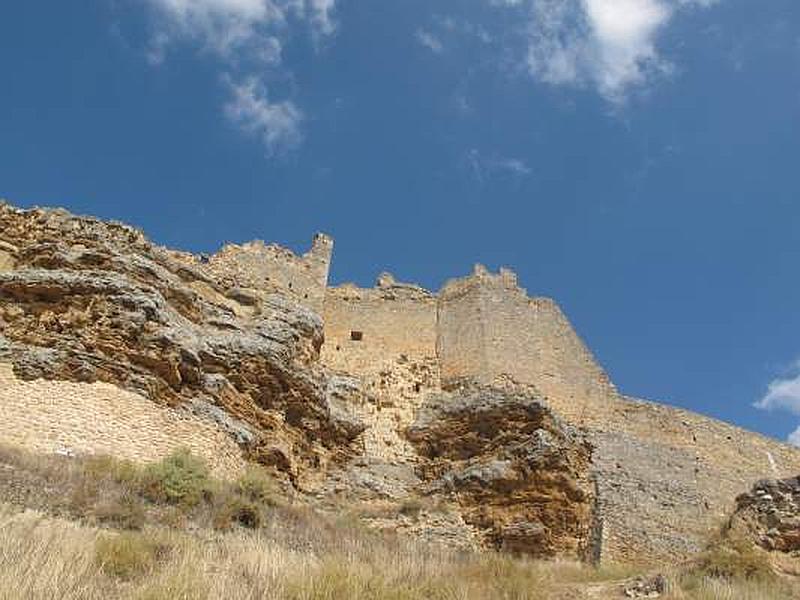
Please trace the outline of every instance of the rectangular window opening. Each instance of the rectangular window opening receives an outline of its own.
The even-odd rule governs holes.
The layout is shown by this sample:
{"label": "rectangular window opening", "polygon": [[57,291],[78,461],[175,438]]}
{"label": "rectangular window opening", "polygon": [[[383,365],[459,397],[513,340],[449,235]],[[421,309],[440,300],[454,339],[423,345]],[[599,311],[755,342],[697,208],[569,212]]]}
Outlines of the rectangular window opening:
{"label": "rectangular window opening", "polygon": [[353,341],[362,341],[363,339],[363,332],[361,331],[357,331],[353,330],[355,331],[351,331],[350,338]]}

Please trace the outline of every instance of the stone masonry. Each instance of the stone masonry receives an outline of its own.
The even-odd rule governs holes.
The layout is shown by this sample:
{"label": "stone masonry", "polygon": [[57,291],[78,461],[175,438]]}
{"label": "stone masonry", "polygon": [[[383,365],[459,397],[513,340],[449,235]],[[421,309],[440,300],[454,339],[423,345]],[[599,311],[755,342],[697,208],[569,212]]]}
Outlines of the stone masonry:
{"label": "stone masonry", "polygon": [[237,443],[213,423],[186,410],[159,406],[142,396],[105,383],[76,383],[64,381],[22,381],[16,378],[10,365],[0,363],[0,405],[2,409],[2,426],[0,430],[0,443],[45,453],[101,453],[139,462],[149,462],[161,459],[178,448],[187,447],[206,460],[215,475],[224,478],[234,478],[243,471],[244,459]]}

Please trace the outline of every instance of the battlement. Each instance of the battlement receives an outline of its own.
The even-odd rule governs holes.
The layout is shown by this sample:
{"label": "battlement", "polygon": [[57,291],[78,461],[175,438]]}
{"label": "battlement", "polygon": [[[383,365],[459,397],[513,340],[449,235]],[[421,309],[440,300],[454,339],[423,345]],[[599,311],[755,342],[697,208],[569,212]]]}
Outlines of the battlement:
{"label": "battlement", "polygon": [[441,289],[438,295],[441,299],[451,300],[471,292],[480,287],[490,287],[505,290],[509,293],[527,296],[527,291],[523,288],[519,287],[517,275],[511,270],[504,267],[500,269],[498,274],[492,274],[483,264],[475,263],[472,274],[467,276],[448,280]]}

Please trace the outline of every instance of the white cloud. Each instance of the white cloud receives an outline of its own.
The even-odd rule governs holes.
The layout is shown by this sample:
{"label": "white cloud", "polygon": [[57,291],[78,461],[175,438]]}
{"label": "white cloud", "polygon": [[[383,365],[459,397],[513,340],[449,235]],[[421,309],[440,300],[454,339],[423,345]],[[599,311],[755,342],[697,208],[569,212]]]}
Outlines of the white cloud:
{"label": "white cloud", "polygon": [[614,102],[623,102],[630,88],[647,82],[652,75],[669,70],[670,64],[659,54],[656,44],[659,33],[668,25],[678,11],[694,7],[708,7],[716,0],[489,0],[493,6],[525,11],[527,21],[527,68],[534,77],[551,84],[592,85],[606,98]]}
{"label": "white cloud", "polygon": [[800,374],[794,377],[782,379],[776,379],[769,383],[767,393],[754,405],[758,408],[766,410],[785,410],[800,416]]}
{"label": "white cloud", "polygon": [[156,12],[156,26],[158,43],[163,47],[182,40],[195,42],[227,59],[236,60],[239,53],[258,53],[262,44],[274,36],[275,32],[285,27],[288,14],[296,2],[284,0],[147,0]]}
{"label": "white cloud", "polygon": [[229,119],[245,131],[260,138],[270,154],[293,148],[301,141],[300,124],[303,119],[303,113],[290,101],[270,102],[266,91],[254,77],[238,83],[229,82],[232,98],[225,104],[224,111]]}
{"label": "white cloud", "polygon": [[292,26],[305,24],[315,38],[333,33],[337,29],[333,16],[337,0],[145,0],[152,10],[154,34],[151,39],[148,58],[155,65],[167,60],[170,46],[180,43],[194,44],[203,52],[224,61],[226,76],[222,78],[228,85],[230,96],[224,107],[225,116],[244,130],[259,137],[270,154],[296,146],[302,138],[300,130],[303,114],[289,97],[281,100],[269,100],[265,86],[266,78],[285,72],[282,65],[282,52],[285,41],[293,34]]}
{"label": "white cloud", "polygon": [[332,17],[335,7],[336,0],[308,0],[310,16],[312,22],[320,33],[325,34],[331,34],[335,29],[335,24]]}
{"label": "white cloud", "polygon": [[[793,374],[782,378],[775,379],[769,383],[767,391],[763,397],[753,405],[757,408],[770,411],[775,410],[782,410],[800,416],[800,361],[796,361],[793,367]],[[800,426],[790,434],[787,441],[800,447]]]}
{"label": "white cloud", "polygon": [[533,171],[522,159],[511,157],[500,156],[495,154],[486,156],[477,149],[473,148],[466,153],[466,161],[469,168],[475,178],[480,184],[484,183],[488,176],[497,174],[520,178],[529,176]]}
{"label": "white cloud", "polygon": [[488,166],[493,169],[505,171],[518,176],[526,176],[532,173],[531,169],[523,160],[515,158],[497,157],[487,162]]}
{"label": "white cloud", "polygon": [[422,45],[435,53],[441,53],[444,49],[443,45],[440,39],[430,32],[423,29],[418,29],[415,34],[417,41]]}
{"label": "white cloud", "polygon": [[789,435],[787,439],[788,443],[795,446],[800,447],[800,427],[799,427]]}

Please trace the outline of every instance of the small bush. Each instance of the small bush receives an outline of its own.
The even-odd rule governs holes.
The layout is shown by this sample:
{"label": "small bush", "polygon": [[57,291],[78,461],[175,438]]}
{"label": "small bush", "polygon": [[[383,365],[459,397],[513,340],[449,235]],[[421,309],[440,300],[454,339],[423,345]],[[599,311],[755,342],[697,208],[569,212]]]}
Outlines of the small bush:
{"label": "small bush", "polygon": [[70,511],[77,516],[84,516],[91,513],[100,496],[100,487],[98,482],[84,478],[75,481],[68,493],[67,500],[67,504]]}
{"label": "small bush", "polygon": [[208,467],[202,459],[193,455],[186,449],[182,449],[173,453],[159,462],[149,465],[142,475],[140,482],[141,493],[152,502],[177,504],[187,508],[195,506],[210,494],[211,484]]}
{"label": "small bush", "polygon": [[277,506],[279,503],[277,499],[278,493],[274,479],[260,466],[252,465],[248,465],[244,473],[236,482],[236,489],[243,496],[251,501],[265,504],[269,506]]}
{"label": "small bush", "polygon": [[423,502],[416,498],[411,498],[403,501],[398,508],[399,513],[405,516],[417,518],[424,507]]}
{"label": "small bush", "polygon": [[775,576],[767,556],[747,540],[729,537],[720,537],[712,542],[707,549],[699,558],[694,569],[695,574],[707,577],[731,580],[769,580]]}
{"label": "small bush", "polygon": [[120,460],[109,456],[101,455],[97,455],[86,458],[83,467],[85,475],[89,478],[98,481],[106,479],[110,479],[120,484],[135,485],[140,475],[140,470],[133,462],[125,460]]}
{"label": "small bush", "polygon": [[101,523],[118,529],[135,530],[141,529],[145,525],[146,514],[140,498],[127,491],[119,495],[98,503],[94,510],[95,517]]}
{"label": "small bush", "polygon": [[253,503],[245,499],[236,496],[232,496],[225,499],[215,507],[212,519],[212,524],[215,529],[224,531],[230,529],[232,526],[237,525],[250,529],[258,529],[262,524],[262,514],[258,507]]}
{"label": "small bush", "polygon": [[158,560],[166,554],[167,550],[166,546],[157,543],[141,534],[129,533],[123,533],[113,536],[105,536],[98,539],[95,545],[95,562],[106,575],[126,580],[143,575],[153,570]]}

